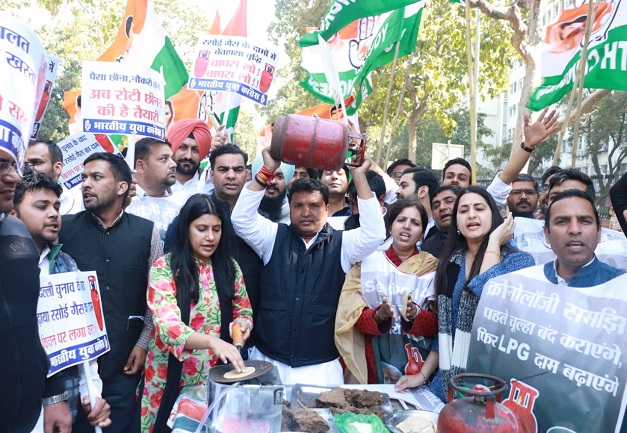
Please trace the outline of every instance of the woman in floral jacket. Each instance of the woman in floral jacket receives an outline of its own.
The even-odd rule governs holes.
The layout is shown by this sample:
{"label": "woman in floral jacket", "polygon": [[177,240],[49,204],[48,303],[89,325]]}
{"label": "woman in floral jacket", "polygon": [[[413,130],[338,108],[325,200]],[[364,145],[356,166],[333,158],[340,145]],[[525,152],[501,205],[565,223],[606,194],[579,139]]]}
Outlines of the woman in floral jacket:
{"label": "woman in floral jacket", "polygon": [[249,337],[252,326],[252,312],[241,272],[237,263],[228,256],[227,247],[221,240],[224,218],[220,210],[207,195],[197,194],[190,198],[181,210],[176,242],[172,252],[157,260],[152,266],[148,294],[148,305],[152,312],[155,325],[146,360],[145,383],[142,398],[141,417],[142,431],[154,433],[167,431],[166,422],[181,387],[185,385],[201,385],[205,383],[210,368],[220,362],[232,362],[238,371],[243,371],[244,363],[237,348],[231,344],[230,323],[240,323],[245,340]]}

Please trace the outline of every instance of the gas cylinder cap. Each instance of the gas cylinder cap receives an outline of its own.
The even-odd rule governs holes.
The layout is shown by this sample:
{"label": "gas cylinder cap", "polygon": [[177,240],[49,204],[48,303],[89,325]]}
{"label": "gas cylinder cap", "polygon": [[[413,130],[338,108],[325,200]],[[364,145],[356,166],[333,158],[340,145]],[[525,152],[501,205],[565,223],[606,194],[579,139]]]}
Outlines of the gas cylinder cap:
{"label": "gas cylinder cap", "polygon": [[[478,384],[474,385],[471,391],[474,393],[489,393],[490,389],[486,386],[481,384]],[[474,403],[477,404],[485,404],[487,395],[474,395]]]}

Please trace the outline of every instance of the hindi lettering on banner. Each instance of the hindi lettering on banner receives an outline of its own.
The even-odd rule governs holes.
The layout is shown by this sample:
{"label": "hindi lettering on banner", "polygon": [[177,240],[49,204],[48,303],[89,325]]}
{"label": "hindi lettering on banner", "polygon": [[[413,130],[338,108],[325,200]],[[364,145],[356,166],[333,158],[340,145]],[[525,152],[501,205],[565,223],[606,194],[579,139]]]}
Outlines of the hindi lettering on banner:
{"label": "hindi lettering on banner", "polygon": [[95,133],[139,135],[165,140],[165,133],[164,86],[162,77],[159,73],[149,68],[127,63],[105,62],[84,62],[82,78],[82,96],[81,105],[83,128],[85,132]]}
{"label": "hindi lettering on banner", "polygon": [[624,291],[627,275],[620,276],[604,284],[588,288],[578,288],[556,285],[539,278],[536,273],[544,274],[541,265],[495,278],[487,283],[480,300],[473,324],[468,370],[497,376],[511,383],[513,393],[528,393],[531,398],[523,399],[517,394],[509,396],[512,401],[519,401],[524,415],[515,414],[520,419],[533,416],[537,423],[538,431],[546,431],[550,428],[558,426],[577,432],[618,432],[621,424],[620,411],[625,402],[627,370],[623,365],[625,360],[624,340],[627,329],[627,295]]}
{"label": "hindi lettering on banner", "polygon": [[116,154],[121,157],[123,156],[116,147],[111,145],[107,137],[101,134],[81,133],[77,133],[58,143],[58,145],[63,154],[63,161],[64,165],[60,176],[60,180],[64,186],[68,189],[74,188],[82,183],[81,174],[83,170],[83,162],[91,153],[98,152],[108,152]]}
{"label": "hindi lettering on banner", "polygon": [[198,56],[195,61],[188,85],[189,89],[212,91],[226,91],[239,94],[253,101],[265,106],[268,101],[267,93],[273,80],[278,61],[278,48],[268,43],[259,44],[241,36],[213,35],[205,35],[200,38],[198,44]]}
{"label": "hindi lettering on banner", "polygon": [[45,82],[44,86],[35,117],[35,121],[30,139],[36,139],[40,129],[43,117],[44,117],[54,85],[59,67],[59,58],[48,54],[48,66],[45,73]]}
{"label": "hindi lettering on banner", "polygon": [[21,164],[24,159],[26,144],[31,135],[45,83],[46,71],[48,66],[46,53],[40,41],[33,31],[24,24],[7,13],[0,11],[0,76],[2,80],[0,87],[0,147],[14,157],[17,162]]}
{"label": "hindi lettering on banner", "polygon": [[96,358],[110,350],[110,346],[106,330],[100,299],[100,294],[95,271],[88,272],[70,272],[50,275],[41,277],[37,316],[41,342],[50,360],[49,377],[61,370]]}

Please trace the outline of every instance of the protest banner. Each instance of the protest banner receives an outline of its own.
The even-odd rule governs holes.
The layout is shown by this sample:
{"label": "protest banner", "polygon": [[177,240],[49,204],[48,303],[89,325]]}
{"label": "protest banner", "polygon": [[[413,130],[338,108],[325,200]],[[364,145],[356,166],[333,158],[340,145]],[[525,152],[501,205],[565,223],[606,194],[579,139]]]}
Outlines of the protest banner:
{"label": "protest banner", "polygon": [[0,75],[2,79],[2,86],[0,90],[0,148],[6,151],[21,165],[24,158],[26,143],[31,135],[37,111],[38,106],[44,86],[47,64],[46,52],[37,36],[24,24],[5,12],[0,12]]}
{"label": "protest banner", "polygon": [[58,71],[60,59],[57,56],[47,55],[48,65],[46,70],[44,87],[39,102],[35,118],[35,122],[32,130],[31,139],[36,139],[46,110],[48,106],[50,96],[56,80],[56,76]]}
{"label": "protest banner", "polygon": [[[555,260],[556,256],[547,241],[544,232],[544,221],[529,218],[517,217],[515,219],[514,240],[519,249],[532,255],[536,264],[541,264]],[[627,254],[625,254],[627,247],[627,241],[623,233],[613,230],[605,228],[601,228],[601,238],[595,250],[595,253],[599,259],[613,266],[623,269],[627,269]]]}
{"label": "protest banner", "polygon": [[116,154],[123,158],[121,153],[111,144],[107,137],[101,134],[77,133],[58,143],[58,145],[63,154],[63,161],[64,165],[60,177],[62,184],[68,189],[74,188],[82,183],[81,174],[83,170],[83,162],[92,152],[107,152]]}
{"label": "protest banner", "polygon": [[84,62],[82,74],[82,116],[83,128],[84,132],[115,134],[140,135],[165,140],[164,86],[162,76],[152,69],[141,66],[111,62]]}
{"label": "protest banner", "polygon": [[40,279],[40,292],[37,309],[37,317],[41,341],[50,361],[49,377],[61,370],[96,358],[110,350],[110,346],[106,330],[100,299],[100,292],[95,271],[83,272],[71,272],[47,275],[42,275]]}
{"label": "protest banner", "polygon": [[[334,37],[328,40],[328,44],[336,63],[342,97],[347,98],[355,91],[355,100],[347,109],[347,115],[353,115],[372,90],[369,74],[375,69],[394,61],[396,44],[400,42],[398,59],[409,54],[415,49],[424,1],[419,1],[403,8],[375,16],[369,16],[361,18],[340,30]],[[299,84],[319,99],[327,103],[334,103],[333,92],[325,74],[320,47],[311,41],[312,37],[319,34],[316,30],[306,34],[299,43],[302,49],[302,60],[301,67],[308,72],[308,78]]]}
{"label": "protest banner", "polygon": [[601,432],[619,432],[626,400],[625,391],[627,368],[622,368],[625,357],[623,352],[625,336],[627,332],[627,292],[623,289],[627,281],[627,275],[620,276],[604,284],[588,288],[577,288],[552,284],[544,278],[543,266],[539,265],[492,279],[484,287],[474,320],[467,367],[468,371],[492,374],[511,383],[509,399],[504,402],[516,415],[520,425],[524,425],[523,433],[540,431]]}
{"label": "protest banner", "polygon": [[[585,31],[588,6],[587,2],[579,7],[562,11],[556,22],[547,25],[542,56],[542,83],[533,93],[527,106],[530,110],[538,111],[557,102],[572,89],[580,65]],[[585,60],[585,71],[583,87],[622,90],[627,90],[627,64],[622,46],[627,42],[627,4],[622,0],[598,1],[598,8],[591,32]]]}
{"label": "protest banner", "polygon": [[188,85],[188,89],[226,91],[240,95],[265,106],[268,101],[267,93],[273,80],[278,61],[278,48],[268,43],[261,44],[250,42],[246,37],[219,35],[207,35],[200,38],[198,44],[198,53]]}

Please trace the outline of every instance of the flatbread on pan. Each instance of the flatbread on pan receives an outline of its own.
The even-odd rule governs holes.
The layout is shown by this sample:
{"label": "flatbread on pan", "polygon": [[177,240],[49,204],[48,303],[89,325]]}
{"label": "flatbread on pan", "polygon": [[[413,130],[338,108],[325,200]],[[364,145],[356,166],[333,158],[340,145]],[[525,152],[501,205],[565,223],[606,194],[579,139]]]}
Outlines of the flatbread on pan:
{"label": "flatbread on pan", "polygon": [[246,377],[250,375],[256,371],[255,367],[250,366],[246,366],[243,372],[239,372],[235,369],[225,373],[223,377],[225,378],[223,379],[236,379]]}

